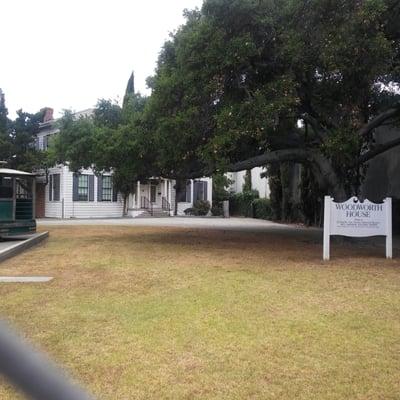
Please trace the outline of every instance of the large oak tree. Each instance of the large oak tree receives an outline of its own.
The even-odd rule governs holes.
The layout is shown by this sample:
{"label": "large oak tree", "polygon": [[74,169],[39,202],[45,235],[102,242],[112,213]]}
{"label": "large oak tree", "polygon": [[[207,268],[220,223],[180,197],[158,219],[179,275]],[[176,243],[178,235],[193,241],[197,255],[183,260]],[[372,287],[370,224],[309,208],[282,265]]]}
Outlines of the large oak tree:
{"label": "large oak tree", "polygon": [[236,171],[273,163],[292,161],[303,163],[310,169],[321,191],[342,198],[356,190],[362,165],[378,154],[400,144],[400,139],[376,146],[373,133],[383,125],[399,123],[400,116],[400,100],[396,86],[400,81],[400,4],[394,0],[206,0],[201,10],[186,12],[187,22],[166,42],[160,55],[155,76],[149,80],[153,91],[144,113],[146,139],[157,152],[154,159],[161,175],[179,177],[206,175],[218,171]]}

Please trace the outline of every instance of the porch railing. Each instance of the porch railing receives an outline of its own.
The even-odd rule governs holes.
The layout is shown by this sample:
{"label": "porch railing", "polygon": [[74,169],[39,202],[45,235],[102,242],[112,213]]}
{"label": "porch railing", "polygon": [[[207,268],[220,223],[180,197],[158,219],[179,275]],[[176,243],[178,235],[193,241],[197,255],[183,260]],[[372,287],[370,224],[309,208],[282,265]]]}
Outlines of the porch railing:
{"label": "porch railing", "polygon": [[168,211],[172,210],[171,209],[171,206],[169,201],[166,199],[168,198],[162,197],[162,209]]}
{"label": "porch railing", "polygon": [[144,209],[148,210],[151,215],[153,216],[153,205],[149,200],[147,197],[143,196],[141,198],[141,208]]}

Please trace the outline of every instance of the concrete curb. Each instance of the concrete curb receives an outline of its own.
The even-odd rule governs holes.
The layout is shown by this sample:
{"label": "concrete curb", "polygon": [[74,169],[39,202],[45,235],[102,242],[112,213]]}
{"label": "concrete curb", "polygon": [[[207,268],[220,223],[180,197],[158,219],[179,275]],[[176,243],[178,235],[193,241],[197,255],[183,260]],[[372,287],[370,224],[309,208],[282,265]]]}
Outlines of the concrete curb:
{"label": "concrete curb", "polygon": [[49,235],[49,231],[34,234],[32,237],[24,236],[20,239],[26,238],[26,240],[10,245],[10,247],[0,251],[0,262],[19,254],[24,251],[46,239]]}

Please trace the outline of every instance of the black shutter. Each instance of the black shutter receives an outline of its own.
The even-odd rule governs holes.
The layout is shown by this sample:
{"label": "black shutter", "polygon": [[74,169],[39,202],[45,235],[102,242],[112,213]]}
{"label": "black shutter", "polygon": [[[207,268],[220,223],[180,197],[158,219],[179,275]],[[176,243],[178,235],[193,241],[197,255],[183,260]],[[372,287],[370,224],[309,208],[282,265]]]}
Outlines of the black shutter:
{"label": "black shutter", "polygon": [[88,176],[89,194],[89,201],[94,201],[94,175],[90,175]]}
{"label": "black shutter", "polygon": [[203,200],[211,200],[209,199],[208,198],[208,192],[207,187],[208,189],[208,182],[206,181],[201,182],[203,183]]}
{"label": "black shutter", "polygon": [[51,174],[49,177],[49,201],[52,201],[53,195],[52,197],[53,193],[53,177]]}
{"label": "black shutter", "polygon": [[60,174],[54,174],[53,177],[53,200],[56,201],[60,201]]}
{"label": "black shutter", "polygon": [[78,174],[74,173],[73,176],[73,201],[79,201],[78,188],[78,181],[79,177]]}
{"label": "black shutter", "polygon": [[112,200],[113,202],[117,202],[118,196],[118,190],[117,190],[115,185],[114,184],[113,179],[112,181]]}
{"label": "black shutter", "polygon": [[194,196],[193,203],[195,203],[198,199],[199,201],[199,184],[202,184],[200,183],[202,182],[194,181],[194,187],[193,198]]}
{"label": "black shutter", "polygon": [[103,176],[101,175],[97,177],[97,201],[100,202],[102,201],[102,196],[103,180]]}
{"label": "black shutter", "polygon": [[191,183],[192,183],[189,179],[186,183],[186,197],[185,201],[189,203],[191,202]]}

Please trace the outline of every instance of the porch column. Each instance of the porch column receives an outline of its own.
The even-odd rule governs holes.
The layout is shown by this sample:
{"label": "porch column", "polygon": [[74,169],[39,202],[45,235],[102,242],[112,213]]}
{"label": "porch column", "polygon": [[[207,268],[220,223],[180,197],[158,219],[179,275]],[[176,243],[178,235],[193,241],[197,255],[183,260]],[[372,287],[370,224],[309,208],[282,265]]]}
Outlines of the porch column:
{"label": "porch column", "polygon": [[170,215],[172,216],[174,215],[174,211],[172,201],[172,180],[168,180],[168,201],[169,201],[171,206]]}
{"label": "porch column", "polygon": [[141,205],[141,187],[140,180],[138,180],[137,183],[137,187],[136,204],[136,208],[139,209],[140,209]]}
{"label": "porch column", "polygon": [[164,196],[167,200],[168,201],[169,201],[168,196],[168,181],[166,180],[164,180]]}
{"label": "porch column", "polygon": [[194,204],[194,181],[195,180],[191,179],[191,203]]}

